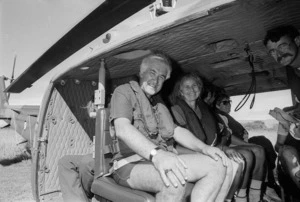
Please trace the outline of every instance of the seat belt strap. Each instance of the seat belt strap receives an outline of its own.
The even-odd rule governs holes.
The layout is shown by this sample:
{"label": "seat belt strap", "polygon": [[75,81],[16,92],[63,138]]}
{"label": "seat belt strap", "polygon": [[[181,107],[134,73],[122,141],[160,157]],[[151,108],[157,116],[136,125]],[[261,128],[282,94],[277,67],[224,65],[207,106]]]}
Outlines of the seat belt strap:
{"label": "seat belt strap", "polygon": [[111,144],[105,145],[104,148],[104,154],[106,154],[110,153],[114,155],[115,154],[120,152],[120,150],[119,145],[117,141],[113,141],[113,143]]}
{"label": "seat belt strap", "polygon": [[134,162],[147,160],[145,159],[139,155],[138,154],[134,154],[134,155],[118,160],[114,160],[113,165],[109,170],[109,172],[103,176],[108,176],[112,174],[115,171],[128,164]]}

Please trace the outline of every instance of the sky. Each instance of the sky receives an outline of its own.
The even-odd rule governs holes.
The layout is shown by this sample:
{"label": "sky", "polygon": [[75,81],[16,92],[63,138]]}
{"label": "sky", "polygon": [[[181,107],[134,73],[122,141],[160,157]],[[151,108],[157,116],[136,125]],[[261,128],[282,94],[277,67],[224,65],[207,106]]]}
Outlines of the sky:
{"label": "sky", "polygon": [[[15,79],[32,64],[52,45],[58,40],[82,19],[101,4],[105,0],[0,0],[0,74],[11,78],[14,57],[17,56],[15,70]],[[39,105],[43,96],[52,77],[60,72],[63,64],[61,64],[41,79],[33,84],[31,88],[27,89],[20,94],[12,94],[8,103],[17,105],[21,104],[34,105]]]}
{"label": "sky", "polygon": [[[0,75],[11,76],[14,56],[17,56],[15,72],[15,79],[34,62],[52,45],[64,34],[67,32],[83,18],[105,0],[10,0],[0,0]],[[233,102],[231,115],[240,120],[270,119],[271,118],[268,114],[269,110],[277,107],[281,108],[292,104],[290,90],[273,92],[267,94],[257,94],[255,104],[252,110],[248,109],[252,96],[245,106],[239,112],[234,112],[234,109],[243,96],[232,97]],[[74,58],[78,61],[86,54],[86,50],[81,50],[74,54],[73,57],[68,59],[56,67],[36,82],[35,82],[31,88],[27,89],[20,94],[12,94],[10,98],[9,103],[13,105],[19,105],[23,104],[30,105],[40,105],[44,94],[52,77],[60,73],[64,67],[68,67],[77,63]]]}
{"label": "sky", "polygon": [[292,106],[292,102],[291,91],[289,90],[282,90],[280,91],[276,91],[265,93],[260,93],[256,94],[255,98],[255,102],[252,109],[250,109],[250,104],[252,100],[253,96],[254,95],[251,95],[247,102],[239,111],[235,112],[235,110],[234,110],[239,103],[243,98],[245,96],[237,96],[231,97],[232,103],[232,108],[230,113],[235,119],[240,120],[259,120],[274,119],[268,114],[270,110],[276,108],[274,107],[282,108],[288,106]]}

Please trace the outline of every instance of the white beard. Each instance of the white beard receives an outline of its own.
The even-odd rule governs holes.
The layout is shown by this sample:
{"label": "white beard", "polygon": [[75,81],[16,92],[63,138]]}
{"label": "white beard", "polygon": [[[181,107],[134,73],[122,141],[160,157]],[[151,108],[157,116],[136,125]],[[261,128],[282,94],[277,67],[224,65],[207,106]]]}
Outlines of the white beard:
{"label": "white beard", "polygon": [[148,82],[143,82],[141,87],[146,93],[150,95],[154,95],[156,93],[154,88],[151,86],[146,83]]}

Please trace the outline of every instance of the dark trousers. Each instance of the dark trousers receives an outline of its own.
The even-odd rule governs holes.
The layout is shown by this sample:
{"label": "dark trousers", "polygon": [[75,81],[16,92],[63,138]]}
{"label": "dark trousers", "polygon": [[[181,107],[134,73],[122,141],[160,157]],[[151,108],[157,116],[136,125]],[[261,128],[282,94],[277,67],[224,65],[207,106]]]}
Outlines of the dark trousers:
{"label": "dark trousers", "polygon": [[263,136],[255,136],[251,138],[250,138],[248,142],[254,144],[262,146],[265,150],[266,154],[266,160],[268,172],[268,186],[270,185],[271,188],[275,183],[275,179],[273,173],[273,169],[275,168],[276,164],[275,164],[277,156],[277,155],[270,140]]}
{"label": "dark trousers", "polygon": [[64,202],[90,202],[94,194],[91,191],[91,187],[94,177],[94,160],[91,153],[87,155],[68,155],[61,158],[58,163],[58,173],[60,185],[61,190]]}

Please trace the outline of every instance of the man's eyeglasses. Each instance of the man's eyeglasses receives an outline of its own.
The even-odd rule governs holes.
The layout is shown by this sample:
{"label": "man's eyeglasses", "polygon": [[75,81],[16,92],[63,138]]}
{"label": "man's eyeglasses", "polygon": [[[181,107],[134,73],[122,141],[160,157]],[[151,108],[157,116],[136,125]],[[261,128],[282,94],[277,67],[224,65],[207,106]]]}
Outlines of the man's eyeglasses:
{"label": "man's eyeglasses", "polygon": [[289,43],[283,43],[279,45],[276,49],[273,49],[269,51],[269,54],[273,56],[276,56],[276,54],[279,50],[282,54],[283,53],[287,52],[290,46],[291,42]]}
{"label": "man's eyeglasses", "polygon": [[231,104],[232,100],[227,100],[220,102],[224,105],[226,105]]}

